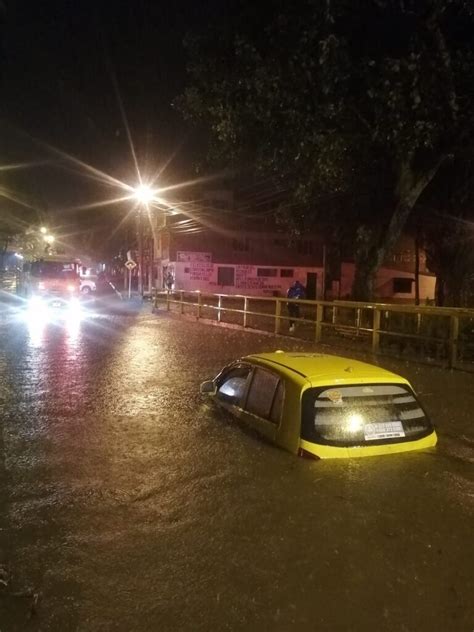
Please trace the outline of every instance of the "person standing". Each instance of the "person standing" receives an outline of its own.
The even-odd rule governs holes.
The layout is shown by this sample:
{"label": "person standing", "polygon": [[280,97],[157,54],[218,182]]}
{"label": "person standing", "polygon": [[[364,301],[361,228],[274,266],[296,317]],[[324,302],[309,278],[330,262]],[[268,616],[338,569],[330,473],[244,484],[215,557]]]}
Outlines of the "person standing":
{"label": "person standing", "polygon": [[[304,299],[306,294],[306,290],[304,286],[297,280],[289,287],[287,294],[287,298],[292,299]],[[294,333],[295,327],[295,319],[298,319],[300,316],[300,307],[297,303],[291,302],[287,303],[289,318],[290,316],[289,325],[290,323],[289,331]]]}

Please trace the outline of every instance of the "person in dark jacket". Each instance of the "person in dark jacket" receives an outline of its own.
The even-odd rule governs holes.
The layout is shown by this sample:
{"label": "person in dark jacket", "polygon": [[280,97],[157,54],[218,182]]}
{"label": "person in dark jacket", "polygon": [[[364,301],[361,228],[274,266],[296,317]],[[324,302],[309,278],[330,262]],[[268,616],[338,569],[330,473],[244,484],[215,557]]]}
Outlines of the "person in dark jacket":
{"label": "person in dark jacket", "polygon": [[[294,299],[304,299],[306,294],[305,287],[297,280],[289,287],[287,294],[287,298]],[[294,319],[300,318],[300,306],[296,303],[292,302],[287,304],[290,319],[289,322],[290,326],[289,328],[290,332],[294,332],[295,326]]]}

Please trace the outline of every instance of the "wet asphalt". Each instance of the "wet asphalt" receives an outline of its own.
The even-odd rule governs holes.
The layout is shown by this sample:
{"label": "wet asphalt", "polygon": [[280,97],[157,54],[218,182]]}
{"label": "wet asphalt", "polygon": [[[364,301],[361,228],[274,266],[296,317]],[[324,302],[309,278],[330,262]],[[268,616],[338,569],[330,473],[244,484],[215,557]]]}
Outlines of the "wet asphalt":
{"label": "wet asphalt", "polygon": [[474,375],[384,359],[377,362],[410,378],[436,424],[440,441],[436,451],[347,461],[309,461],[292,456],[260,440],[205,404],[198,392],[199,384],[234,358],[258,350],[315,348],[303,343],[194,323],[165,313],[151,314],[149,306],[122,310],[119,305],[93,310],[86,320],[44,324],[34,319],[28,322],[4,310],[0,322],[0,632],[34,631],[271,631],[473,631],[474,620]]}

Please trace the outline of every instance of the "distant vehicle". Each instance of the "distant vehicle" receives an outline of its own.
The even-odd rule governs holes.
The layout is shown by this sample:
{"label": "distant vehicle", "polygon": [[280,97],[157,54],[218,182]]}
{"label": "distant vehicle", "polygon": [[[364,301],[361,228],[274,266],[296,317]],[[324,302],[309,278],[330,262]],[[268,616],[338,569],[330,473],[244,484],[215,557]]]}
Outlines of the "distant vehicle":
{"label": "distant vehicle", "polygon": [[80,291],[82,295],[88,295],[92,293],[97,291],[97,276],[80,276]]}
{"label": "distant vehicle", "polygon": [[68,306],[77,302],[80,290],[80,278],[78,273],[79,265],[75,260],[57,257],[39,260],[24,265],[19,285],[19,293],[28,300],[33,307],[38,305],[57,307]]}
{"label": "distant vehicle", "polygon": [[341,357],[311,353],[287,353],[279,351],[247,356],[225,367],[214,379],[201,384],[201,392],[279,446],[293,453],[314,458],[343,458],[372,456],[426,449],[436,445],[437,437],[434,429],[408,381],[402,377],[373,365]]}

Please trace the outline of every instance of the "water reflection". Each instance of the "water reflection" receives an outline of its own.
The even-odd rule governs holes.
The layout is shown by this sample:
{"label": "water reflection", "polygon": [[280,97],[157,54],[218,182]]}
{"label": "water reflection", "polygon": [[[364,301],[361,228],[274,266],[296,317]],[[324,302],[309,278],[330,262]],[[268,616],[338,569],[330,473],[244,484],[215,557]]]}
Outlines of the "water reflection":
{"label": "water reflection", "polygon": [[36,348],[41,347],[44,341],[45,333],[46,323],[40,319],[29,319],[29,317],[26,321],[29,338],[29,343],[31,347]]}

